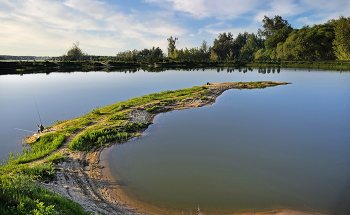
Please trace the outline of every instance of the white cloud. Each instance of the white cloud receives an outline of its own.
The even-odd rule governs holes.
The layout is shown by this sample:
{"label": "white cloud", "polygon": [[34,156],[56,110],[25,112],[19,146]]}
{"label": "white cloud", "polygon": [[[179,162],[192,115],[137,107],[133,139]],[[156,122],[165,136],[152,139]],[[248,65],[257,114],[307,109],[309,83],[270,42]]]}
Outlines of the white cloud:
{"label": "white cloud", "polygon": [[199,29],[198,34],[201,34],[208,33],[217,38],[218,35],[226,32],[227,33],[232,33],[234,37],[238,35],[240,33],[244,33],[245,31],[249,33],[256,33],[258,28],[255,24],[255,23],[252,24],[243,28],[236,28],[229,24],[227,24],[223,22],[220,22],[218,23],[207,25],[203,28]]}
{"label": "white cloud", "polygon": [[[311,0],[247,0],[243,1],[231,0],[138,0],[150,3],[148,8],[135,10],[132,5],[125,10],[124,1],[118,1],[118,5],[111,5],[105,0],[0,0],[0,54],[61,55],[71,46],[72,42],[79,40],[82,49],[89,54],[114,55],[120,51],[148,48],[155,46],[166,50],[168,36],[179,36],[179,45],[190,47],[199,46],[203,39],[211,43],[220,33],[230,32],[236,35],[245,31],[255,33],[262,25],[261,21],[264,15],[271,17],[279,15],[286,19],[297,28],[306,25],[321,24],[330,19],[337,19],[339,15],[350,16],[350,0],[321,0],[317,1]],[[135,5],[140,3],[135,0]]]}
{"label": "white cloud", "polygon": [[263,20],[264,16],[273,17],[276,15],[282,16],[283,18],[286,17],[298,14],[299,13],[305,12],[305,8],[295,2],[288,0],[273,0],[268,4],[269,8],[265,10],[261,10],[255,17],[255,21],[259,21]]}
{"label": "white cloud", "polygon": [[243,1],[239,0],[214,0],[216,1],[208,0],[164,0],[145,0],[148,2],[152,2],[157,3],[165,7],[169,7],[164,2],[170,3],[173,10],[180,11],[191,15],[196,18],[200,18],[215,17],[222,20],[236,18],[248,12],[254,11],[261,6],[265,4],[265,0],[247,0]]}
{"label": "white cloud", "polygon": [[136,11],[130,14],[125,14],[116,10],[117,8],[101,1],[93,0],[67,0],[63,1],[41,0],[0,0],[0,28],[2,28],[2,33],[0,33],[0,44],[2,48],[0,54],[14,54],[21,55],[26,49],[22,47],[26,47],[33,52],[24,54],[37,55],[44,53],[44,55],[61,55],[63,50],[67,50],[75,40],[79,40],[82,49],[90,54],[115,55],[117,52],[136,48],[136,49],[149,48],[156,44],[160,44],[162,49],[166,48],[166,37],[172,34],[183,35],[187,30],[165,20],[161,13],[141,14]]}
{"label": "white cloud", "polygon": [[104,2],[92,0],[66,0],[63,4],[74,9],[79,11],[83,13],[93,17],[96,19],[100,19],[104,18],[107,12],[106,8],[109,6]]}

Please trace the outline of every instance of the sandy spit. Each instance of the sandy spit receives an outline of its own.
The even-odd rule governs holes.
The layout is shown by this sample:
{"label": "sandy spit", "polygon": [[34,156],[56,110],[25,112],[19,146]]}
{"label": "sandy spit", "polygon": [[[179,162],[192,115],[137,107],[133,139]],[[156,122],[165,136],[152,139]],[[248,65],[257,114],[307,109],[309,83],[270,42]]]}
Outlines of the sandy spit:
{"label": "sandy spit", "polygon": [[[78,135],[86,129],[100,122],[98,120],[87,127],[79,131],[75,134],[69,137],[61,147],[53,153],[60,152],[67,156],[66,161],[56,164],[56,178],[52,181],[40,182],[39,185],[49,190],[59,193],[63,196],[81,205],[85,210],[100,214],[170,214],[174,212],[162,210],[138,203],[126,197],[119,188],[118,180],[112,177],[106,164],[101,156],[103,149],[114,144],[106,144],[103,148],[94,148],[88,152],[73,152],[68,149],[70,142]],[[213,104],[218,96],[228,89],[234,89],[247,88],[233,83],[219,83],[208,85],[209,94],[206,99],[196,98],[189,98],[160,107],[162,112],[199,107]],[[148,112],[140,106],[131,108],[133,112],[129,113],[130,121],[143,123],[148,122],[152,123],[156,114],[152,114]],[[317,213],[310,213],[299,211],[295,211],[287,210],[278,210],[269,212],[253,213],[246,213],[241,215],[259,214],[290,215],[302,215],[319,214]],[[285,85],[291,83],[285,82],[275,82],[279,85]],[[31,138],[37,138],[36,135]],[[265,86],[269,86],[266,82]],[[100,163],[100,156],[102,160]]]}

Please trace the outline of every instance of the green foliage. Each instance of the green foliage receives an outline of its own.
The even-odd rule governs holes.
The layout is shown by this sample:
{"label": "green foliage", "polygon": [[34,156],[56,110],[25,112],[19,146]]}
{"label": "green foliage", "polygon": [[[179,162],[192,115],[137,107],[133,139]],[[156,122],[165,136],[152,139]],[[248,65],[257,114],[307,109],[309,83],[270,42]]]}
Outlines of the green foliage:
{"label": "green foliage", "polygon": [[75,119],[67,121],[65,121],[62,125],[63,130],[59,132],[65,134],[67,134],[65,133],[72,134],[76,132],[76,131],[85,127],[91,124],[92,120],[93,119],[97,119],[93,117],[100,117],[99,114],[90,113],[92,114],[88,115]]}
{"label": "green foliage", "polygon": [[47,163],[49,164],[43,163],[45,164],[24,165],[20,165],[15,168],[12,172],[13,174],[16,173],[20,173],[24,175],[28,175],[30,178],[39,180],[43,180],[47,179],[52,180],[55,176],[55,168],[53,164],[51,163]]}
{"label": "green foliage", "polygon": [[160,107],[157,105],[156,105],[146,108],[146,111],[152,113],[157,112],[157,109]]}
{"label": "green foliage", "polygon": [[68,50],[67,55],[62,55],[63,61],[79,61],[88,59],[88,55],[82,52],[82,51],[79,46],[79,41],[76,41],[70,49]]}
{"label": "green foliage", "polygon": [[195,86],[195,87],[190,88],[171,91],[170,90],[161,92],[159,93],[154,93],[130,99],[127,101],[119,102],[119,103],[100,109],[105,113],[114,113],[124,109],[142,104],[145,104],[153,101],[160,100],[158,101],[177,100],[182,99],[188,97],[198,97],[198,93],[202,93],[207,94],[206,88],[203,86],[197,87],[199,86]]}
{"label": "green foliage", "polygon": [[168,56],[170,56],[174,54],[174,50],[176,49],[176,41],[179,39],[176,37],[173,38],[172,36],[166,40],[168,40]]}
{"label": "green foliage", "polygon": [[211,53],[211,59],[220,60],[224,60],[230,55],[230,51],[232,51],[233,47],[232,47],[234,42],[233,37],[234,36],[230,33],[222,33],[224,34],[219,34],[218,39],[215,39],[214,42]]}
{"label": "green foliage", "polygon": [[130,119],[128,118],[130,117],[126,116],[126,113],[124,112],[118,112],[118,113],[111,115],[108,119],[108,121],[124,120]]}
{"label": "green foliage", "polygon": [[350,60],[350,17],[346,18],[344,16],[340,16],[339,20],[335,21],[335,38],[333,42],[334,53],[338,60]]}
{"label": "green foliage", "polygon": [[204,40],[200,48],[189,48],[191,49],[186,48],[178,50],[179,49],[174,49],[173,52],[168,55],[170,58],[182,61],[201,61],[206,60],[210,58],[210,51],[209,53],[210,46],[208,49],[207,44],[207,42],[205,41]]}
{"label": "green foliage", "polygon": [[[37,207],[33,209],[30,213],[32,213],[34,215],[54,215],[55,213],[54,209],[54,205],[51,205],[46,207],[43,202],[39,202],[38,198],[36,201],[35,199],[36,206]],[[18,205],[23,207],[20,209],[24,209],[24,204],[22,204]]]}
{"label": "green foliage", "polygon": [[88,151],[89,150],[95,146],[104,144],[108,142],[116,140],[120,141],[124,141],[128,139],[131,135],[130,132],[134,132],[145,127],[146,126],[148,126],[148,124],[136,123],[129,123],[119,128],[114,127],[89,130],[84,131],[81,135],[77,136],[71,143],[69,146],[69,149],[74,150]]}
{"label": "green foliage", "polygon": [[0,214],[9,215],[17,215],[38,214],[42,215],[61,214],[76,214],[87,215],[91,213],[85,212],[78,204],[67,199],[61,196],[36,185],[35,183],[31,182],[31,178],[29,176],[18,174],[12,177],[3,173],[0,177],[0,188],[1,192],[0,199]]}
{"label": "green foliage", "polygon": [[270,18],[265,15],[263,20],[262,21],[264,30],[259,29],[258,31],[258,35],[261,36],[265,36],[267,40],[269,37],[273,35],[279,30],[284,28],[285,27],[290,28],[290,25],[287,20],[284,20],[281,16],[277,15],[273,18]]}
{"label": "green foliage", "polygon": [[314,25],[313,27],[305,26],[298,30],[293,30],[289,27],[284,27],[271,36],[266,40],[265,45],[266,49],[259,49],[255,54],[255,60],[310,60],[331,60],[336,59],[332,47],[332,42],[334,39],[334,25],[327,23],[322,25]]}
{"label": "green foliage", "polygon": [[57,153],[53,154],[49,156],[44,159],[44,162],[49,163],[58,163],[65,160],[66,159],[66,155],[65,157],[62,153]]}
{"label": "green foliage", "polygon": [[93,114],[100,115],[101,113],[99,107],[97,107],[90,112]]}
{"label": "green foliage", "polygon": [[277,54],[282,60],[286,59],[295,60],[315,60],[334,59],[334,54],[332,48],[332,42],[334,39],[334,26],[327,24],[322,25],[315,25],[311,27],[306,26],[299,30],[294,30],[289,36],[284,44],[279,43],[280,48],[277,49]]}
{"label": "green foliage", "polygon": [[154,47],[150,49],[144,49],[140,51],[137,50],[120,52],[116,55],[116,59],[120,61],[129,62],[149,62],[150,60],[153,61],[158,61],[163,58],[164,58],[164,54],[162,50],[158,47],[156,48]]}
{"label": "green foliage", "polygon": [[268,49],[272,49],[277,47],[278,43],[284,43],[288,37],[289,35],[293,30],[290,26],[286,26],[278,30],[266,40],[265,44],[265,48]]}
{"label": "green foliage", "polygon": [[49,133],[44,135],[43,135],[35,142],[28,147],[23,148],[23,150],[22,154],[17,154],[15,157],[11,152],[8,156],[8,160],[9,164],[14,165],[18,164],[25,163],[35,160],[49,154],[54,151],[60,146],[61,146],[65,138],[65,136],[61,134],[55,133]]}
{"label": "green foliage", "polygon": [[245,45],[241,48],[240,53],[240,59],[253,60],[254,60],[255,56],[254,53],[255,53],[260,49],[264,47],[264,40],[263,40],[259,38],[254,34],[250,34],[248,37],[248,38]]}

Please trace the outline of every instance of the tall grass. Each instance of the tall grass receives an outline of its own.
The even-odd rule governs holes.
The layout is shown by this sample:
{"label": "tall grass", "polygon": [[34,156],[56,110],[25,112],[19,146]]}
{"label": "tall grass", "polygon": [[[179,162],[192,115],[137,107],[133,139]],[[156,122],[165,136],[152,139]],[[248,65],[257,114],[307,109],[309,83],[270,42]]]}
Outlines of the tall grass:
{"label": "tall grass", "polygon": [[30,146],[23,148],[22,152],[23,153],[14,155],[11,153],[9,153],[7,161],[9,164],[13,165],[25,163],[38,159],[49,154],[54,151],[60,146],[61,146],[65,139],[65,136],[61,134],[55,133],[50,133],[43,135],[35,142],[30,145]]}
{"label": "tall grass", "polygon": [[0,214],[7,215],[21,215],[34,214],[41,215],[66,214],[87,215],[92,213],[84,211],[78,204],[67,199],[58,194],[56,194],[41,187],[32,182],[30,177],[26,175],[19,174],[12,177],[2,174],[0,180]]}
{"label": "tall grass", "polygon": [[114,140],[123,141],[127,140],[128,138],[132,136],[131,132],[135,132],[138,130],[148,126],[148,123],[142,124],[144,123],[128,123],[118,128],[116,127],[103,128],[83,131],[83,133],[75,138],[74,139],[69,146],[69,149],[74,150],[88,151],[89,150],[95,146],[101,145]]}

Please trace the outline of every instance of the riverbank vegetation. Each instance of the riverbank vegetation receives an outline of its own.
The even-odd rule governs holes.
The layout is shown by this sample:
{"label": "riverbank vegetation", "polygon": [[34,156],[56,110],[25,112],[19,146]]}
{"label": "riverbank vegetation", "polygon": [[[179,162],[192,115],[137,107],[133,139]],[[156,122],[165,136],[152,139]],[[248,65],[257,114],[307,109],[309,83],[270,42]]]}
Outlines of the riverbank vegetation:
{"label": "riverbank vegetation", "polygon": [[231,33],[222,33],[213,41],[213,45],[209,46],[207,42],[203,41],[200,47],[176,49],[176,43],[182,38],[172,37],[167,38],[168,42],[167,54],[162,51],[159,47],[153,47],[149,49],[127,51],[119,52],[114,57],[110,56],[94,56],[84,53],[79,46],[79,41],[75,42],[65,55],[44,61],[0,61],[0,70],[10,69],[59,68],[65,70],[69,68],[101,68],[105,67],[109,68],[113,67],[118,68],[147,68],[151,67],[168,68],[175,68],[233,66],[237,67],[244,66],[268,66],[291,67],[328,68],[337,69],[350,69],[350,17],[341,16],[337,20],[329,20],[327,23],[310,26],[306,25],[300,29],[295,29],[285,20],[280,16],[277,15],[272,18],[265,16],[262,21],[264,29],[260,29],[255,33],[242,32],[235,36]]}
{"label": "riverbank vegetation", "polygon": [[55,171],[56,169],[54,163],[64,160],[65,156],[61,154],[54,154],[45,158],[43,163],[34,163],[32,162],[49,154],[60,146],[64,140],[64,136],[56,133],[49,133],[38,138],[38,140],[24,148],[22,153],[15,155],[10,153],[7,160],[2,162],[0,166],[0,193],[0,214],[18,215],[35,214],[39,215],[68,214],[91,214],[86,212],[76,203],[64,198],[60,195],[45,189],[37,185],[36,182],[53,180],[55,176]]}

